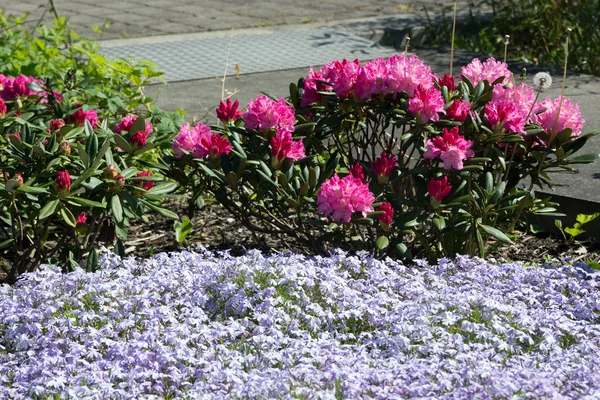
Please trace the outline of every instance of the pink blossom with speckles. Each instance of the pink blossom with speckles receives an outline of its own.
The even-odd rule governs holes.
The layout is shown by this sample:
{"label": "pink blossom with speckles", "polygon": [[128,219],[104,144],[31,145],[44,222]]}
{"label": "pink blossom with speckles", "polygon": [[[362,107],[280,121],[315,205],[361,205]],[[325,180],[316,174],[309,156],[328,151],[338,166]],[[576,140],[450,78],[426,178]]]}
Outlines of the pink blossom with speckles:
{"label": "pink blossom with speckles", "polygon": [[444,169],[449,170],[452,168],[459,170],[463,170],[463,161],[474,156],[474,152],[471,150],[472,142],[466,139],[458,133],[458,127],[454,127],[450,130],[444,127],[442,135],[426,141],[426,151],[423,155],[424,158],[431,160],[438,158],[444,162]]}
{"label": "pink blossom with speckles", "polygon": [[434,86],[427,89],[420,85],[416,90],[413,98],[409,99],[408,110],[411,113],[420,116],[420,120],[424,123],[430,121],[439,121],[439,113],[444,114],[446,113],[444,109],[444,101],[440,92]]}
{"label": "pink blossom with speckles", "polygon": [[286,128],[292,131],[294,130],[295,117],[295,113],[293,108],[284,101],[283,97],[276,101],[268,97],[263,95],[249,102],[246,113],[243,116],[246,127],[250,129],[254,129],[263,132],[266,130],[276,130]]}
{"label": "pink blossom with speckles", "polygon": [[486,60],[483,64],[478,58],[474,58],[471,63],[466,66],[462,67],[461,75],[469,79],[470,82],[475,86],[486,79],[490,85],[495,81],[501,77],[505,78],[500,82],[505,85],[508,84],[511,74],[506,63],[500,61],[496,61],[493,57]]}
{"label": "pink blossom with speckles", "polygon": [[322,185],[317,198],[318,212],[326,216],[331,214],[334,221],[339,221],[350,222],[353,213],[357,212],[361,213],[363,217],[366,217],[367,213],[373,211],[372,205],[375,200],[374,196],[369,190],[368,185],[364,184],[361,180],[350,175],[340,179],[336,172],[333,177],[325,181]]}

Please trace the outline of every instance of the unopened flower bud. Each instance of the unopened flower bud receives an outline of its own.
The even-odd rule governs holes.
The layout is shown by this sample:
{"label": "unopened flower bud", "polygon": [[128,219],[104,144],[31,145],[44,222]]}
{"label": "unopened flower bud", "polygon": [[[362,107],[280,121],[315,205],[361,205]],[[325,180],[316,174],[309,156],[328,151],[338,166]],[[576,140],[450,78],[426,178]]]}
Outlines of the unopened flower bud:
{"label": "unopened flower bud", "polygon": [[118,172],[116,166],[112,164],[109,164],[103,171],[103,177],[106,179],[115,179],[118,174]]}
{"label": "unopened flower bud", "polygon": [[16,173],[13,177],[14,180],[18,183],[19,183],[19,187],[24,185],[24,181],[23,177],[20,173]]}
{"label": "unopened flower bud", "polygon": [[60,144],[59,148],[62,154],[69,156],[71,153],[71,147],[69,143],[65,141]]}
{"label": "unopened flower bud", "polygon": [[66,195],[70,192],[71,182],[71,178],[69,173],[65,171],[61,171],[57,173],[55,181],[55,188],[58,194],[62,197]]}
{"label": "unopened flower bud", "polygon": [[109,184],[109,189],[114,192],[117,192],[122,190],[125,185],[126,179],[122,175],[118,174],[114,179],[114,183]]}
{"label": "unopened flower bud", "polygon": [[87,219],[85,212],[81,212],[78,217],[77,216],[76,223],[77,225],[84,224],[86,223]]}

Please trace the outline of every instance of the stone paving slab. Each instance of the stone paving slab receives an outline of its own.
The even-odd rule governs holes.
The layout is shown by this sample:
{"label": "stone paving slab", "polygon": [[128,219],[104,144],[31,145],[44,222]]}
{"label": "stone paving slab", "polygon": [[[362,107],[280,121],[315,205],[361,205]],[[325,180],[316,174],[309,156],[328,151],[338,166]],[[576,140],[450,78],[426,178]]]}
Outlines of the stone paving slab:
{"label": "stone paving slab", "polygon": [[150,43],[144,40],[134,41],[129,40],[124,46],[121,41],[103,42],[101,51],[109,57],[131,57],[154,61],[165,74],[164,78],[169,82],[183,81],[222,76],[228,64],[228,75],[236,75],[235,65],[238,65],[243,73],[255,73],[321,65],[336,59],[373,59],[379,57],[388,57],[395,53],[394,49],[383,47],[353,34],[325,27],[301,28],[295,29],[259,29],[237,30],[210,34],[183,36],[176,40],[172,36]]}
{"label": "stone paving slab", "polygon": [[[59,15],[70,18],[76,31],[86,37],[97,40],[141,37],[196,32],[247,28],[315,22],[340,21],[359,18],[380,17],[421,10],[425,7],[431,11],[440,11],[442,7],[450,8],[452,4],[452,0],[302,0],[105,0],[54,0]],[[10,14],[30,13],[31,20],[36,22],[44,14],[47,23],[52,20],[52,14],[46,11],[48,0],[0,0],[0,10]],[[102,26],[105,20],[113,20],[114,24],[104,29],[103,34],[98,35],[91,29],[93,25]],[[459,10],[467,11],[469,2],[458,1]]]}

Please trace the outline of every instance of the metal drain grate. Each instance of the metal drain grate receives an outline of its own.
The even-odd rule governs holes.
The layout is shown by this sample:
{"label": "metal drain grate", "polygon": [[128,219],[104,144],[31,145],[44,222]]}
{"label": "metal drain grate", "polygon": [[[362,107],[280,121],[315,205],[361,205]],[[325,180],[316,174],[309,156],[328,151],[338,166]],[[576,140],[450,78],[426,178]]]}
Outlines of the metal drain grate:
{"label": "metal drain grate", "polygon": [[239,64],[242,73],[256,73],[321,65],[337,59],[355,59],[366,60],[394,55],[395,51],[390,48],[385,48],[355,35],[327,28],[287,30],[265,33],[243,34],[234,34],[233,38],[223,35],[193,39],[185,39],[166,42],[118,45],[111,44],[102,48],[104,54],[111,57],[133,57],[155,62],[161,70],[165,72],[165,79],[170,82],[217,77],[223,75],[227,56],[227,46],[230,46],[228,75],[235,75],[235,63]]}

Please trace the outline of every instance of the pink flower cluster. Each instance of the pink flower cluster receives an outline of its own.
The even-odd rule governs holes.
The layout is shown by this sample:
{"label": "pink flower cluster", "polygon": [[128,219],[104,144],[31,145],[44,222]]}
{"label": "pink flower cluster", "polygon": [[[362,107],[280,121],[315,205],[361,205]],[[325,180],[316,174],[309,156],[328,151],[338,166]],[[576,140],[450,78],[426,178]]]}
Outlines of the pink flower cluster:
{"label": "pink flower cluster", "polygon": [[295,112],[293,108],[287,104],[282,97],[277,101],[263,95],[249,102],[246,113],[243,116],[245,124],[248,129],[254,129],[263,132],[270,130],[277,130],[285,128],[294,131],[295,116]]}
{"label": "pink flower cluster", "polygon": [[509,84],[511,74],[506,63],[500,61],[496,61],[493,57],[482,63],[478,58],[474,58],[471,63],[466,66],[462,67],[461,75],[469,79],[473,86],[477,86],[481,82],[486,80],[490,85],[502,76],[504,78],[501,83],[505,85]]}
{"label": "pink flower cluster", "polygon": [[439,113],[443,114],[447,113],[444,109],[444,101],[440,92],[433,86],[427,89],[419,85],[415,91],[415,96],[409,100],[408,107],[408,111],[416,115],[419,120],[424,123],[430,121],[439,121]]}
{"label": "pink flower cluster", "polygon": [[275,137],[271,138],[272,155],[275,161],[275,164],[279,164],[287,158],[295,161],[305,157],[305,151],[304,146],[301,140],[293,141],[292,132],[288,129],[281,129],[277,132]]}
{"label": "pink flower cluster", "polygon": [[199,122],[191,129],[190,124],[186,123],[180,127],[179,133],[175,138],[172,148],[177,158],[185,156],[182,150],[192,154],[194,158],[204,158],[208,157],[213,158],[219,157],[222,154],[229,154],[232,147],[228,139],[223,137],[217,133],[211,132],[210,127]]}
{"label": "pink flower cluster", "polygon": [[322,185],[317,197],[318,212],[326,216],[332,214],[332,220],[337,221],[342,220],[347,223],[350,222],[353,213],[358,212],[362,213],[363,217],[366,217],[367,213],[373,211],[372,205],[375,200],[374,196],[369,190],[368,185],[351,175],[345,177],[340,179],[336,172],[333,177],[325,181]]}
{"label": "pink flower cluster", "polygon": [[128,115],[123,118],[120,122],[116,124],[115,129],[115,133],[120,134],[124,132],[130,132],[129,140],[130,143],[139,146],[137,147],[142,147],[146,145],[148,136],[152,133],[153,127],[151,123],[145,120],[145,126],[143,131],[139,130],[135,132],[131,132],[130,133],[131,129],[133,125],[138,118],[138,116],[134,115]]}
{"label": "pink flower cluster", "polygon": [[84,126],[86,120],[88,120],[93,128],[97,128],[98,121],[97,110],[91,109],[86,112],[80,102],[74,105],[77,106],[82,106],[78,110],[67,117],[67,121],[77,126]]}
{"label": "pink flower cluster", "polygon": [[7,107],[3,99],[1,97],[0,99],[0,118],[4,118],[6,115],[7,111]]}
{"label": "pink flower cluster", "polygon": [[536,95],[534,89],[524,83],[514,87],[507,87],[500,85],[494,86],[492,100],[484,108],[484,112],[488,120],[493,128],[504,129],[515,133],[524,132],[526,123],[530,123],[535,106]]}
{"label": "pink flower cluster", "polygon": [[23,97],[28,97],[37,94],[37,92],[27,87],[28,84],[33,83],[38,83],[39,81],[35,78],[30,76],[20,75],[16,77],[8,77],[4,75],[0,74],[0,97],[4,100],[12,100],[16,98]]}
{"label": "pink flower cluster", "polygon": [[380,94],[385,95],[391,93],[407,92],[410,97],[414,96],[416,90],[420,85],[426,91],[433,86],[434,78],[430,68],[424,64],[422,60],[415,56],[406,57],[406,54],[392,56],[387,59],[379,58],[375,60],[366,62],[362,67],[358,60],[350,61],[345,60],[333,62],[325,65],[316,73],[311,67],[308,75],[304,80],[304,89],[301,106],[305,106],[321,100],[317,92],[333,90],[339,98],[345,98],[353,94],[357,98],[365,100]]}
{"label": "pink flower cluster", "polygon": [[553,100],[548,98],[538,104],[537,111],[546,110],[538,114],[534,113],[532,117],[533,122],[539,125],[551,136],[553,136],[567,128],[572,129],[572,137],[580,135],[585,121],[582,117],[580,112],[579,105],[567,98],[563,98],[562,105],[560,105],[560,97]]}
{"label": "pink flower cluster", "polygon": [[[128,115],[123,117],[121,121],[115,125],[114,131],[118,134],[123,134],[123,130],[128,134],[132,126],[139,116],[136,115]],[[153,126],[149,121],[145,121],[145,128],[144,132],[146,137],[150,135],[153,130]]]}
{"label": "pink flower cluster", "polygon": [[438,136],[432,139],[426,140],[426,152],[422,155],[427,159],[432,160],[439,157],[444,163],[444,169],[449,170],[453,168],[457,170],[462,170],[463,166],[463,161],[475,155],[472,149],[471,151],[472,142],[465,139],[458,132],[458,127],[454,127],[449,131],[444,127],[442,137]]}

